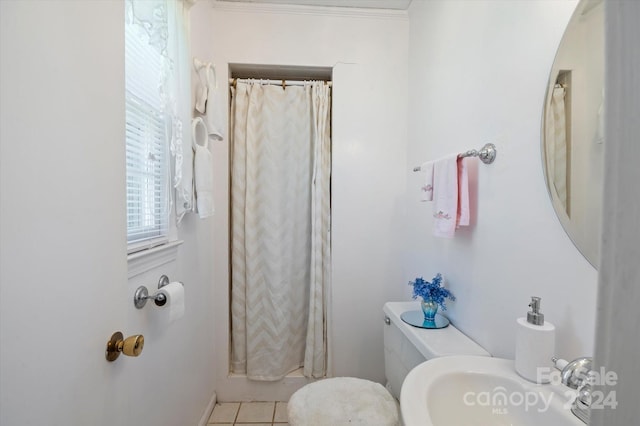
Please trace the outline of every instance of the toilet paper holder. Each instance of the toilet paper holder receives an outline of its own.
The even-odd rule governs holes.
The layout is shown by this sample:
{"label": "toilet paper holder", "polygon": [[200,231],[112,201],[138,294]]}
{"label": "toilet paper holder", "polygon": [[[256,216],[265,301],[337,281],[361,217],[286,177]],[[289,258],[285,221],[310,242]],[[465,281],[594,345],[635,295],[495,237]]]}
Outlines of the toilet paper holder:
{"label": "toilet paper holder", "polygon": [[[149,295],[148,289],[144,286],[139,286],[136,290],[134,294],[134,306],[138,309],[143,308],[146,304],[147,300],[152,299],[157,306],[163,306],[166,304],[167,300],[166,296],[158,291],[152,295]],[[159,290],[170,283],[169,279],[166,275],[162,275],[159,280],[158,285],[158,290]]]}

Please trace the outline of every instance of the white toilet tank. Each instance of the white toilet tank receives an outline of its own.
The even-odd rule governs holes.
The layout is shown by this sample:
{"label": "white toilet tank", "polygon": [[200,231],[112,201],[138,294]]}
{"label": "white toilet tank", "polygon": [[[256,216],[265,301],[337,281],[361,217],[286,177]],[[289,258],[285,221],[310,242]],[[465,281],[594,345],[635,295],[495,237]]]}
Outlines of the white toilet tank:
{"label": "white toilet tank", "polygon": [[400,317],[403,312],[414,310],[421,310],[419,302],[413,300],[408,302],[388,302],[382,307],[385,315],[384,338],[385,376],[387,381],[387,387],[395,398],[399,399],[402,384],[409,371],[422,362],[437,357],[453,355],[468,355],[491,356],[488,352],[457,329],[451,324],[445,328],[439,329],[423,329],[412,326],[404,322]]}

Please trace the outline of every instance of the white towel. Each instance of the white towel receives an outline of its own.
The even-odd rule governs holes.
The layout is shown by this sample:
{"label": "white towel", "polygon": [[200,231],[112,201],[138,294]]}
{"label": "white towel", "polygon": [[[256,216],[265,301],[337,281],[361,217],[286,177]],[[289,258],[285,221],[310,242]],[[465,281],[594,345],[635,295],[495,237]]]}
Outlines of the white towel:
{"label": "white towel", "polygon": [[213,215],[215,211],[213,199],[213,158],[208,148],[209,142],[208,134],[206,125],[201,117],[195,117],[192,122],[192,133],[194,156],[194,178],[196,198],[196,208],[200,218],[205,218]]}
{"label": "white towel", "polygon": [[215,68],[209,63],[202,67],[198,73],[200,83],[196,91],[196,101],[195,108],[201,115],[208,131],[208,138],[213,141],[224,139],[224,134],[222,124],[222,111],[220,105],[219,92],[215,72]]}
{"label": "white towel", "polygon": [[196,89],[196,98],[195,109],[199,114],[204,114],[206,110],[206,105],[208,94],[208,88],[206,83],[206,79],[204,82],[199,72],[198,75],[200,77],[200,81]]}
{"label": "white towel", "polygon": [[434,202],[434,236],[448,238],[453,238],[455,232],[458,212],[458,179],[457,154],[454,154],[434,162],[434,169],[433,173],[434,177],[434,192],[433,196]]}
{"label": "white towel", "polygon": [[419,167],[423,175],[423,184],[421,187],[421,201],[433,201],[433,169],[434,161],[429,161],[431,162],[426,162]]}
{"label": "white towel", "polygon": [[458,180],[458,210],[456,227],[465,226],[469,226],[470,222],[470,212],[469,191],[468,172],[465,158],[460,158],[457,160]]}

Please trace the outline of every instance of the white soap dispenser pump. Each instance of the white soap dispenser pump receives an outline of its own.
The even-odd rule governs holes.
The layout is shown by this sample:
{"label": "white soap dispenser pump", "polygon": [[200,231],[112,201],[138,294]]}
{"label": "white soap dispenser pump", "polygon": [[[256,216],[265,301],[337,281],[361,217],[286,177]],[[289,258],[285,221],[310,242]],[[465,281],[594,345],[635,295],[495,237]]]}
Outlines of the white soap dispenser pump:
{"label": "white soap dispenser pump", "polygon": [[555,325],[544,321],[544,316],[540,311],[540,304],[541,298],[533,296],[529,305],[531,308],[526,317],[518,318],[517,321],[516,344],[515,359],[515,368],[517,373],[524,378],[530,381],[538,383],[549,383],[549,375],[554,366],[552,360],[555,350]]}

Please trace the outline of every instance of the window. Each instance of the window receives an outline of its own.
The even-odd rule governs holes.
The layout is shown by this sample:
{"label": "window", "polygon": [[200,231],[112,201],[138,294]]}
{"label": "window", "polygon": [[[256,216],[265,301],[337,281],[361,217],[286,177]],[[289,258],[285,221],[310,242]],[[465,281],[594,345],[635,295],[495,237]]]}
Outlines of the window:
{"label": "window", "polygon": [[185,148],[183,141],[191,141],[190,126],[182,125],[191,121],[190,88],[190,66],[187,25],[191,0],[125,0],[125,76],[127,232],[129,277],[176,258],[178,245],[177,224],[192,207],[192,152],[189,145]]}
{"label": "window", "polygon": [[[163,70],[165,58],[161,49],[143,25],[139,25],[133,16],[134,3],[128,0],[125,32],[126,164],[127,230],[128,251],[132,252],[166,242],[168,238],[169,227],[170,183],[169,156],[167,140],[168,118],[164,111],[163,100],[160,89],[163,85]],[[155,2],[161,8],[163,4]],[[166,10],[164,16],[166,26]],[[154,15],[162,17],[162,13]]]}

